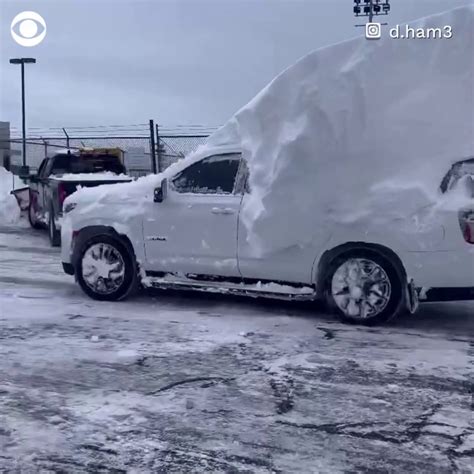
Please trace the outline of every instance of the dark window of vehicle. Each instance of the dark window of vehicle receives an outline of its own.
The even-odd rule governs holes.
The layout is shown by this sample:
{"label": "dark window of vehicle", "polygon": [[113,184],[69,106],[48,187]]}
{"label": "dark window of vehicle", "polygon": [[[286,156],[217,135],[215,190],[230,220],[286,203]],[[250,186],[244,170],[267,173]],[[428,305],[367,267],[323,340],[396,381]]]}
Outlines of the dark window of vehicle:
{"label": "dark window of vehicle", "polygon": [[209,157],[190,166],[181,172],[173,181],[174,188],[181,193],[212,194],[229,194],[233,193],[235,181],[239,167],[241,156],[240,154],[224,154]]}
{"label": "dark window of vehicle", "polygon": [[453,188],[460,179],[465,176],[471,176],[474,180],[474,158],[463,161],[454,164],[450,170],[443,179],[440,188],[442,193],[446,193],[448,191]]}
{"label": "dark window of vehicle", "polygon": [[49,174],[59,175],[69,173],[77,174],[78,173],[89,173],[106,172],[108,171],[117,174],[121,174],[126,172],[125,168],[117,157],[113,155],[101,154],[102,155],[88,154],[83,154],[79,155],[71,154],[66,154],[62,155],[56,155],[53,159],[54,163]]}

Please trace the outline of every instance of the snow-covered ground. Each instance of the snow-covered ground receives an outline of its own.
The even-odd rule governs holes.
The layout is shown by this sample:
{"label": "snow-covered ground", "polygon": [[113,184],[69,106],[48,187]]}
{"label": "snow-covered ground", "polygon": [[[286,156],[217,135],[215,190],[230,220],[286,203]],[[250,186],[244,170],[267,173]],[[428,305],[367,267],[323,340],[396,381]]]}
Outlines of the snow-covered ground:
{"label": "snow-covered ground", "polygon": [[22,221],[18,225],[0,226],[0,472],[386,472],[471,472],[474,441],[472,422],[472,343],[474,304],[468,303],[425,305],[416,317],[405,317],[384,328],[346,327],[312,305],[248,300],[213,295],[154,292],[117,304],[94,302],[83,295],[71,277],[62,274],[58,250],[49,248],[46,235],[32,230]]}

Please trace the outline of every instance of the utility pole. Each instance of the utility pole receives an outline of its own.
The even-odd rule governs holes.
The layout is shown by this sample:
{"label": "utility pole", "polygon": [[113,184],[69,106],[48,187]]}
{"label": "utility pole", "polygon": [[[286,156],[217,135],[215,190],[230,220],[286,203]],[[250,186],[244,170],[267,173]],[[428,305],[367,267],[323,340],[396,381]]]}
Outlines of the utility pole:
{"label": "utility pole", "polygon": [[22,164],[25,169],[26,167],[26,117],[25,94],[25,79],[24,64],[32,64],[36,63],[36,58],[13,58],[9,60],[10,64],[16,64],[21,66],[21,84],[22,106]]}

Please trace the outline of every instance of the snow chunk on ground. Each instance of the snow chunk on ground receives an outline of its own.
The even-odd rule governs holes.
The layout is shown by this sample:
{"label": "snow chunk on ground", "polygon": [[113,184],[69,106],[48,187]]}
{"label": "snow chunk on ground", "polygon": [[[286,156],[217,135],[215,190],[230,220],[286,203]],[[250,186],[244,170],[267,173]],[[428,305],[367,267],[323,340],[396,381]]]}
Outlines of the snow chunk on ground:
{"label": "snow chunk on ground", "polygon": [[452,26],[452,39],[415,40],[395,40],[386,35],[379,41],[369,41],[361,37],[315,51],[282,73],[208,140],[207,148],[233,143],[241,147],[249,166],[251,195],[246,200],[241,214],[248,231],[250,244],[260,253],[268,253],[297,244],[304,245],[312,241],[318,230],[339,222],[363,223],[375,216],[390,221],[397,217],[404,217],[438,200],[441,180],[454,162],[474,156],[474,63],[472,55],[474,48],[474,4],[409,23],[416,28]]}
{"label": "snow chunk on ground", "polygon": [[16,187],[16,184],[14,176],[4,168],[0,166],[0,224],[15,223],[20,219],[20,209],[15,197],[9,193]]}

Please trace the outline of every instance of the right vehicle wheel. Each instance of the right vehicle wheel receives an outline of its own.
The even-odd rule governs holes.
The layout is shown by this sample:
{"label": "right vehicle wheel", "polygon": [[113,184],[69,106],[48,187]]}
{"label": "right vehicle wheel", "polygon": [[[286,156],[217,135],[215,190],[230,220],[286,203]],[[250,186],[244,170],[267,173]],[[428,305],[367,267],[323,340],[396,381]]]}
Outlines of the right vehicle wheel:
{"label": "right vehicle wheel", "polygon": [[137,271],[135,258],[122,242],[106,235],[91,238],[83,247],[79,258],[77,270],[77,279],[80,286],[87,295],[94,299],[104,301],[115,301],[124,299],[138,286]]}
{"label": "right vehicle wheel", "polygon": [[340,317],[343,321],[354,324],[371,325],[383,323],[398,315],[402,310],[404,301],[403,278],[401,273],[390,259],[376,252],[362,250],[349,253],[337,258],[330,264],[325,282],[326,302]]}

